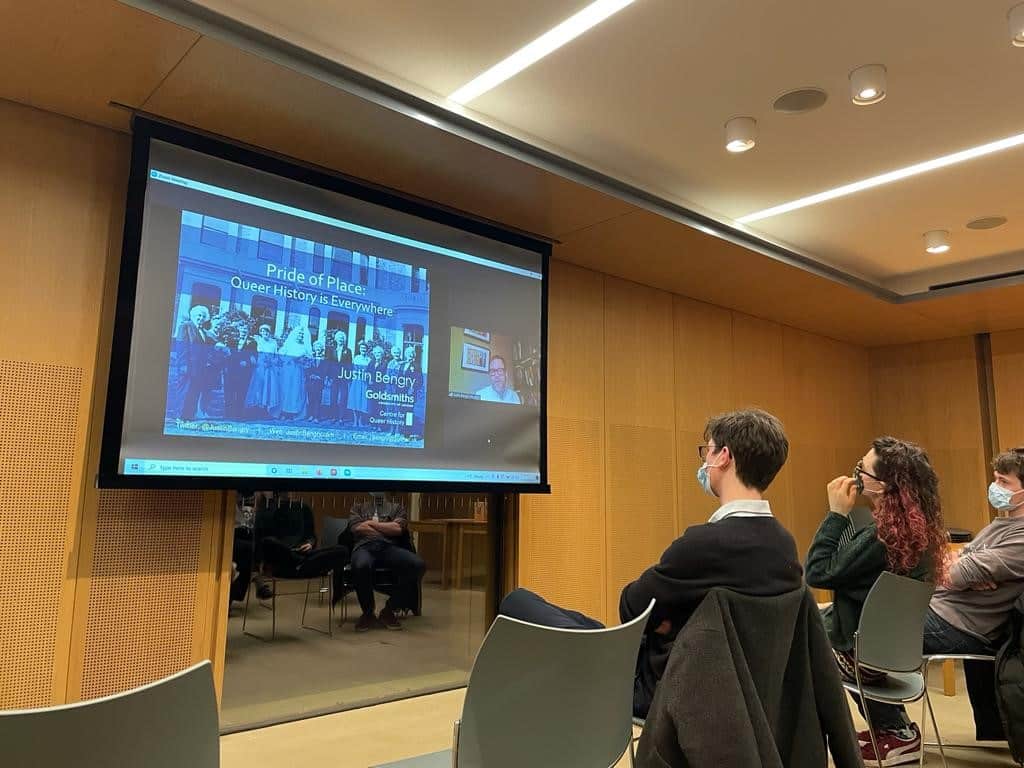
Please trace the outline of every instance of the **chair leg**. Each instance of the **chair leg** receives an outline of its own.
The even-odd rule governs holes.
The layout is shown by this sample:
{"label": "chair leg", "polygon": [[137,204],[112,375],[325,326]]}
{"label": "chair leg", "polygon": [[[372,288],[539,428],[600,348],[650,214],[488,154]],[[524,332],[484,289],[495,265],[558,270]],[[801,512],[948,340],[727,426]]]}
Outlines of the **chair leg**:
{"label": "chair leg", "polygon": [[276,579],[272,578],[271,581],[271,585],[273,592],[271,600],[272,620],[272,627],[271,640],[276,640],[276,604],[277,592]]}
{"label": "chair leg", "polygon": [[308,602],[309,595],[310,579],[306,579],[305,594],[304,598],[302,614],[301,619],[301,625],[304,629],[306,626],[306,617]]}
{"label": "chair leg", "polygon": [[[921,734],[921,745],[919,767],[923,768],[924,764],[924,754],[925,738],[927,721],[926,717],[928,705],[926,699],[922,697]],[[925,677],[925,686],[927,689],[927,668],[926,666]]]}
{"label": "chair leg", "polygon": [[243,617],[242,628],[243,634],[246,634],[246,626],[250,597],[252,592],[254,583],[251,578],[247,588],[247,589],[243,611]]}
{"label": "chair leg", "polygon": [[855,659],[855,673],[861,705],[867,725],[876,760],[879,768],[885,768],[880,755],[877,738],[874,726],[871,719],[868,703],[868,699],[864,695],[860,672],[859,661]]}
{"label": "chair leg", "polygon": [[[945,758],[944,749],[937,725],[937,723],[934,712],[927,689],[927,687],[925,687],[924,697],[933,727],[936,734],[936,738],[944,768],[946,768],[947,763]],[[923,742],[922,744],[922,757],[923,755]]]}
{"label": "chair leg", "polygon": [[[333,587],[333,573],[329,573],[327,585],[328,605],[329,618],[328,619],[328,633],[329,637],[333,637],[333,622],[334,610]],[[321,595],[323,594],[321,590]]]}

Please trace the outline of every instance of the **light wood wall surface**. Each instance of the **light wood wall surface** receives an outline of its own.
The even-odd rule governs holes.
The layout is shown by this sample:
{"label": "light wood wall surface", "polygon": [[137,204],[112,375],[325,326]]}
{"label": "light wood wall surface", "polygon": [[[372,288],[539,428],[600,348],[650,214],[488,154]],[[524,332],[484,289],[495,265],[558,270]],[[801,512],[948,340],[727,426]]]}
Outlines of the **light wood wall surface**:
{"label": "light wood wall surface", "polygon": [[994,439],[994,446],[997,452],[1024,445],[1024,367],[1024,329],[991,334],[994,404],[996,427]]}
{"label": "light wood wall surface", "polygon": [[790,458],[768,493],[775,514],[794,533],[802,556],[823,516],[827,480],[850,469],[864,451],[872,433],[868,354],[864,349],[580,268],[557,261],[552,264],[549,334],[549,457],[553,493],[549,496],[525,496],[520,500],[519,583],[551,600],[608,621],[616,621],[620,588],[658,558],[667,545],[688,526],[705,521],[717,506],[696,484],[697,452],[708,417],[728,410],[757,405],[781,417],[791,443]]}
{"label": "light wood wall surface", "polygon": [[40,706],[98,696],[146,683],[203,658],[213,658],[219,670],[223,662],[222,615],[227,605],[224,578],[230,561],[222,494],[97,491],[94,486],[106,384],[129,155],[127,136],[10,102],[0,101],[0,224],[3,278],[0,282],[0,427],[5,435],[0,490],[0,652],[0,707]]}
{"label": "light wood wall surface", "polygon": [[944,517],[948,526],[964,528],[976,533],[990,521],[990,513],[986,498],[987,477],[975,338],[959,337],[945,340],[879,348],[871,351],[871,385],[874,432],[917,442],[925,448],[939,477]]}

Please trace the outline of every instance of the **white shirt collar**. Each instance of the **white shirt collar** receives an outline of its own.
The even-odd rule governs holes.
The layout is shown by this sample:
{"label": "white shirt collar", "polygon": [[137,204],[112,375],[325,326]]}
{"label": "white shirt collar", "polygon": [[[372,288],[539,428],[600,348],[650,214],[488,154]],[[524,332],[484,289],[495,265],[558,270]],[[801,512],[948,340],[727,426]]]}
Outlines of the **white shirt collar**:
{"label": "white shirt collar", "polygon": [[773,516],[770,507],[768,500],[739,500],[722,505],[711,517],[708,523],[715,523],[730,517],[748,517]]}

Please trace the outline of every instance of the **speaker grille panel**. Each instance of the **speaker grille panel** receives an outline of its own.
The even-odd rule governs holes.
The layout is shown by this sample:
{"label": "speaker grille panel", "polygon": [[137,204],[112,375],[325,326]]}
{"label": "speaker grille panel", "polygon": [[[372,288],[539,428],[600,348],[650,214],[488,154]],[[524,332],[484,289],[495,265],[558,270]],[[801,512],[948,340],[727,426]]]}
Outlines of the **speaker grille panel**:
{"label": "speaker grille panel", "polygon": [[66,571],[67,532],[70,522],[82,379],[81,368],[0,360],[0,709],[45,706],[53,703],[53,678],[61,594]]}
{"label": "speaker grille panel", "polygon": [[100,697],[142,685],[179,671],[192,663],[203,515],[202,492],[113,490],[100,492],[89,599],[81,691],[81,699]]}

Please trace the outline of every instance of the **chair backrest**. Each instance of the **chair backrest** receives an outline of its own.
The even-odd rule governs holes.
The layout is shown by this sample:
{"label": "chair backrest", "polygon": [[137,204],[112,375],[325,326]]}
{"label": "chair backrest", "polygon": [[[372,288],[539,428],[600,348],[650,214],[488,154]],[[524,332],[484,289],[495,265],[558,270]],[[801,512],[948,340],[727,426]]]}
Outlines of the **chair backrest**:
{"label": "chair backrest", "polygon": [[109,768],[113,766],[128,768],[216,768],[219,764],[218,715],[210,661],[205,661],[177,674],[148,685],[108,697],[72,704],[37,709],[0,711],[0,762],[5,765],[39,768]]}
{"label": "chair backrest", "polygon": [[864,604],[857,633],[857,650],[860,663],[882,670],[897,672],[910,672],[919,669],[922,663],[924,620],[935,587],[932,583],[895,575],[889,572],[883,572],[871,589]]}
{"label": "chair backrest", "polygon": [[465,699],[457,749],[458,768],[518,768],[522,766],[548,765],[563,768],[599,768],[615,764],[629,745],[632,734],[632,707],[635,670],[641,637],[654,604],[653,600],[644,613],[629,623],[607,629],[587,630],[550,629],[500,615],[491,626],[473,665]]}
{"label": "chair backrest", "polygon": [[873,523],[874,521],[872,510],[868,507],[854,507],[849,514],[849,520],[853,525],[855,531],[859,531]]}
{"label": "chair backrest", "polygon": [[339,518],[325,515],[321,519],[321,529],[320,542],[321,546],[334,546],[339,544],[339,537],[348,530],[349,524],[348,518]]}

